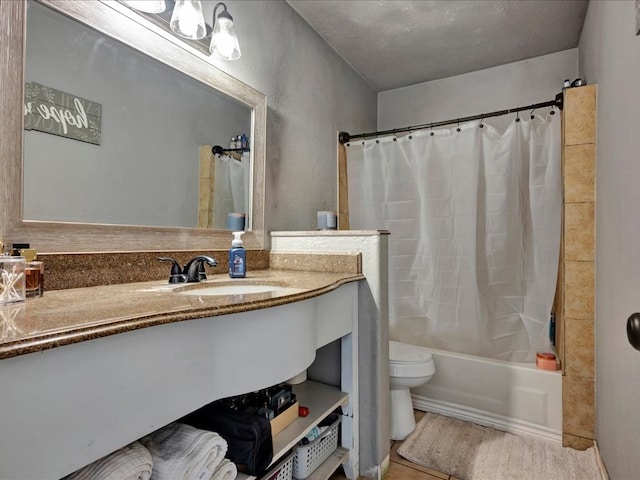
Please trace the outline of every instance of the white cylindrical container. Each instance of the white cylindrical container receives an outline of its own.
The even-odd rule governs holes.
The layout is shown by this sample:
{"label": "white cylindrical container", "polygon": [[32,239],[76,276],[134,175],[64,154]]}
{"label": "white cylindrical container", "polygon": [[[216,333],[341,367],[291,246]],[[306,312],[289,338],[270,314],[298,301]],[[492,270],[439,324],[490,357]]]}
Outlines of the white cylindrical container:
{"label": "white cylindrical container", "polygon": [[337,230],[337,216],[336,212],[330,211],[317,211],[317,230]]}

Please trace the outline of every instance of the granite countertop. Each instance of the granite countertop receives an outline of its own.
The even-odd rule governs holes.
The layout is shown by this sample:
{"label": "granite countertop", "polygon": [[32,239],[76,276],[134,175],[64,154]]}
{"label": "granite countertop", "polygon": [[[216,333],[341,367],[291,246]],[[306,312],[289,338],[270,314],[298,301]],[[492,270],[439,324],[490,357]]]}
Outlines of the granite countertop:
{"label": "granite countertop", "polygon": [[[12,357],[106,336],[162,324],[256,310],[290,303],[314,297],[331,291],[346,283],[365,279],[361,273],[333,273],[267,269],[248,272],[246,279],[230,279],[226,274],[210,275],[207,281],[196,284],[167,285],[166,280],[79,288],[46,292],[44,297],[29,299],[24,303],[0,306],[0,359]],[[182,295],[170,290],[174,288],[185,289],[202,288],[207,284],[228,284],[249,283],[275,284],[288,288],[270,292],[215,296]]]}

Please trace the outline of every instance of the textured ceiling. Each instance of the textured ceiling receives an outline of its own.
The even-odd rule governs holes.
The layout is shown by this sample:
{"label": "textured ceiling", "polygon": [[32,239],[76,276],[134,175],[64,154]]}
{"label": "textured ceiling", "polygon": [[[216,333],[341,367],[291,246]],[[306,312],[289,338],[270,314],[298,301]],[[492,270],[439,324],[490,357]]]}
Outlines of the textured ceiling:
{"label": "textured ceiling", "polygon": [[346,61],[378,92],[469,72],[577,47],[589,0],[412,0],[287,0],[288,4]]}

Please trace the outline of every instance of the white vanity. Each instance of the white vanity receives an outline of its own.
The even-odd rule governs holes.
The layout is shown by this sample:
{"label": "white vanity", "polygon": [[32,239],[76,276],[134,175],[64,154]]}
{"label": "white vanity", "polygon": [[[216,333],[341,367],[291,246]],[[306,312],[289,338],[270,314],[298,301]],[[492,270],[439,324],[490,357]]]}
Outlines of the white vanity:
{"label": "white vanity", "polygon": [[[363,275],[331,274],[335,280],[316,283],[316,288],[300,289],[300,293],[273,297],[262,293],[241,298],[184,296],[169,292],[143,290],[162,282],[154,282],[54,291],[25,305],[26,315],[13,326],[24,333],[0,340],[0,478],[59,478],[217,399],[248,392],[280,383],[306,369],[314,361],[316,349],[337,340],[341,343],[341,384],[340,388],[309,381],[294,387],[299,403],[310,408],[310,415],[296,420],[274,438],[274,465],[314,426],[340,405],[343,411],[340,448],[309,478],[326,479],[343,463],[350,479],[358,476],[358,354],[357,350],[358,282]],[[287,272],[290,278],[314,275],[302,272]],[[80,315],[89,315],[90,321],[83,325],[76,322]],[[108,311],[111,297],[113,317],[98,319]],[[128,316],[121,313],[135,304],[136,310]]]}

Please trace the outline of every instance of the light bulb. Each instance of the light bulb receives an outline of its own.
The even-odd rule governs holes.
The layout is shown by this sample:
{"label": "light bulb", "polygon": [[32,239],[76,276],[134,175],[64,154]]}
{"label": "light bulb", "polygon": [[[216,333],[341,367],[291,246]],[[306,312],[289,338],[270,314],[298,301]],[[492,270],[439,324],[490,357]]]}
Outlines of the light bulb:
{"label": "light bulb", "polygon": [[203,38],[206,34],[206,29],[201,4],[199,0],[178,0],[174,8],[170,23],[171,30],[183,37],[195,40]]}
{"label": "light bulb", "polygon": [[219,51],[222,56],[227,57],[231,56],[233,52],[235,45],[235,40],[233,36],[229,34],[228,28],[222,27],[220,31],[216,35],[215,41],[216,47]]}
{"label": "light bulb", "polygon": [[192,37],[196,36],[197,32],[197,18],[192,9],[183,12],[183,16],[180,16],[178,21],[179,29],[184,35],[188,37]]}
{"label": "light bulb", "polygon": [[216,57],[228,60],[234,60],[240,57],[241,54],[238,41],[234,31],[234,25],[232,20],[223,16],[219,16],[215,25],[211,43],[210,50]]}

